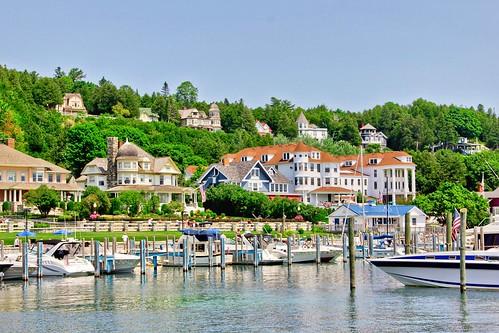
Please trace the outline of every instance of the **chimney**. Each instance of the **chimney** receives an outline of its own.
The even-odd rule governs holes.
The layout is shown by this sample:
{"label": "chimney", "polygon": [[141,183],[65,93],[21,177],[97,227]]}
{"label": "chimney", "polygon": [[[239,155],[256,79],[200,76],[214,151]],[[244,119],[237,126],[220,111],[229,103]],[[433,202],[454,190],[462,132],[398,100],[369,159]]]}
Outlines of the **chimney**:
{"label": "chimney", "polygon": [[119,147],[118,138],[116,137],[108,137],[107,140],[107,188],[111,188],[117,185],[117,170],[116,159]]}
{"label": "chimney", "polygon": [[15,139],[13,138],[8,138],[7,141],[7,146],[10,148],[15,149]]}

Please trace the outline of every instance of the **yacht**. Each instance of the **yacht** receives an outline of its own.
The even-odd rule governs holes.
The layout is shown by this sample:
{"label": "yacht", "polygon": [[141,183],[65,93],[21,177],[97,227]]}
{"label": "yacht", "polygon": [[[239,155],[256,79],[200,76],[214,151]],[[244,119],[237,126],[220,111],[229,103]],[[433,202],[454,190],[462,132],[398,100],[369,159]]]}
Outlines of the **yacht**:
{"label": "yacht", "polygon": [[[460,255],[458,251],[450,251],[446,252],[436,252],[420,254],[397,256],[389,258],[373,259],[369,260],[369,262],[405,285],[410,286],[443,287],[454,287],[456,288],[460,286]],[[499,289],[499,250],[487,251],[467,251],[465,260],[466,264],[466,285],[468,288],[491,289]]]}

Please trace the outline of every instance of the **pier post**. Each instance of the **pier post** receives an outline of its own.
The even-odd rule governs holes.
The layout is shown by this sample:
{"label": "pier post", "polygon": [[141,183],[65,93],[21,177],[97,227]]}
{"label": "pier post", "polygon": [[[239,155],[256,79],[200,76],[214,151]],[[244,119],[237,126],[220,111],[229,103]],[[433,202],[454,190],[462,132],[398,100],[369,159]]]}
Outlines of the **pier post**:
{"label": "pier post", "polygon": [[29,256],[28,249],[28,243],[27,241],[22,243],[22,277],[23,281],[28,281],[29,279],[29,267],[28,254]]}
{"label": "pier post", "polygon": [[480,227],[480,250],[484,251],[485,249],[484,235],[484,231],[483,227]]}
{"label": "pier post", "polygon": [[104,238],[103,255],[103,273],[107,274],[109,273],[108,260],[108,238],[106,237]]}
{"label": "pier post", "polygon": [[447,212],[446,217],[446,250],[448,251],[452,251],[452,214],[451,212]]}
{"label": "pier post", "polygon": [[94,240],[95,239],[91,238],[90,245],[90,256],[93,257],[94,255]]}
{"label": "pier post", "polygon": [[209,267],[212,267],[213,265],[213,237],[208,237],[208,248],[209,246],[208,253],[209,257],[208,258],[208,263]]}
{"label": "pier post", "polygon": [[291,242],[291,238],[289,235],[287,238],[287,258],[288,266],[292,265],[292,251]]}
{"label": "pier post", "polygon": [[479,248],[479,240],[478,229],[475,225],[473,232],[474,230],[474,241],[473,250],[478,250]]}
{"label": "pier post", "polygon": [[83,238],[81,242],[81,254],[83,259],[85,259],[85,239]]}
{"label": "pier post", "polygon": [[169,263],[169,238],[167,234],[166,239],[166,261]]}
{"label": "pier post", "polygon": [[254,267],[258,267],[258,239],[256,235],[253,238],[253,242],[254,254],[253,259]]}
{"label": "pier post", "polygon": [[155,250],[156,246],[155,247],[156,241],[156,237],[154,234],[152,244],[152,250],[154,254]]}
{"label": "pier post", "polygon": [[372,232],[369,232],[369,252],[368,254],[370,258],[374,258],[374,236]]}
{"label": "pier post", "polygon": [[94,263],[94,276],[96,277],[100,277],[101,273],[100,268],[100,257],[99,250],[100,252],[99,244],[100,246],[99,241],[95,240],[94,242],[93,240],[93,245]]}
{"label": "pier post", "polygon": [[432,233],[432,251],[435,252],[436,252],[436,236],[434,230]]}
{"label": "pier post", "polygon": [[221,263],[220,265],[222,270],[224,270],[226,265],[225,248],[225,237],[221,237],[220,241],[221,247]]}
{"label": "pier post", "polygon": [[411,219],[410,214],[409,212],[405,214],[405,253],[406,255],[411,253]]}
{"label": "pier post", "polygon": [[235,238],[235,249],[232,255],[233,257],[232,263],[233,261],[233,263],[237,263],[238,261],[238,240],[237,236],[238,236],[236,233]]}
{"label": "pier post", "polygon": [[145,241],[143,238],[140,242],[140,268],[141,274],[145,274],[146,270],[146,254],[145,245]]}
{"label": "pier post", "polygon": [[183,240],[183,271],[186,272],[188,271],[188,240],[186,235],[185,238]]}
{"label": "pier post", "polygon": [[321,239],[320,235],[316,235],[316,263],[319,264],[321,263]]}
{"label": "pier post", "polygon": [[115,259],[117,251],[117,244],[116,237],[113,237],[112,242],[112,270],[114,271],[116,268],[116,263]]}
{"label": "pier post", "polygon": [[460,288],[461,292],[466,291],[466,261],[465,263],[466,255],[466,228],[467,212],[467,208],[463,208],[461,210],[461,214],[460,237]]}
{"label": "pier post", "polygon": [[43,242],[39,241],[37,244],[37,277],[40,278],[43,276]]}
{"label": "pier post", "polygon": [[196,241],[197,239],[194,235],[193,237],[193,243],[191,248],[190,248],[192,251],[193,252],[192,255],[193,260],[192,261],[191,267],[196,267],[197,258],[196,253]]}
{"label": "pier post", "polygon": [[418,237],[417,232],[414,232],[412,235],[413,242],[412,243],[412,253],[416,254],[417,253],[418,241]]}
{"label": "pier post", "polygon": [[393,254],[394,256],[397,255],[397,239],[398,235],[396,231],[394,231],[393,238]]}
{"label": "pier post", "polygon": [[348,239],[349,255],[349,259],[350,281],[350,290],[354,290],[355,288],[355,252],[354,231],[354,218],[349,218],[348,221]]}
{"label": "pier post", "polygon": [[149,256],[149,244],[148,237],[146,237],[145,244],[145,249],[146,257]]}
{"label": "pier post", "polygon": [[0,260],[3,260],[4,258],[4,240],[0,240]]}
{"label": "pier post", "polygon": [[343,262],[346,263],[348,258],[348,238],[347,234],[344,234],[343,237],[342,242],[343,240]]}
{"label": "pier post", "polygon": [[157,255],[154,254],[152,258],[153,264],[154,273],[155,272],[157,272],[158,264],[158,259]]}

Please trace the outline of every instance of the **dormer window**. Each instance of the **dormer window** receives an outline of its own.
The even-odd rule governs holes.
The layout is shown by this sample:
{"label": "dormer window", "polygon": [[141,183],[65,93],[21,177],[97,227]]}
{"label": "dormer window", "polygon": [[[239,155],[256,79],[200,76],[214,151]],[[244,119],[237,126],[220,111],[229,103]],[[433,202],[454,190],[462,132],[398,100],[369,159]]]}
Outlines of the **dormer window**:
{"label": "dormer window", "polygon": [[348,166],[352,166],[352,161],[345,161],[345,164],[343,165]]}
{"label": "dormer window", "polygon": [[373,158],[369,159],[369,164],[378,164],[378,160],[376,158]]}
{"label": "dormer window", "polygon": [[288,152],[284,153],[283,154],[283,160],[289,160],[290,158],[290,153]]}
{"label": "dormer window", "polygon": [[320,159],[320,153],[321,152],[313,151],[311,153],[311,158],[314,159]]}
{"label": "dormer window", "polygon": [[261,156],[261,161],[265,163],[266,162],[268,162],[269,158],[270,157],[266,154]]}
{"label": "dormer window", "polygon": [[244,162],[249,160],[248,157],[249,156],[243,156],[242,158],[241,156],[241,161]]}
{"label": "dormer window", "polygon": [[409,155],[406,159],[407,162],[412,162],[412,157],[410,156]]}

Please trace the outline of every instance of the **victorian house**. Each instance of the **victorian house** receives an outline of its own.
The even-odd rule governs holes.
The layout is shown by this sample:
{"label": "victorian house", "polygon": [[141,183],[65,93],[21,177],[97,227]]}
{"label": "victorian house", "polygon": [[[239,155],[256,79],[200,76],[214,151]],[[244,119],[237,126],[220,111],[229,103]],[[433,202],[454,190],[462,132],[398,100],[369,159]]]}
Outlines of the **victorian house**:
{"label": "victorian house", "polygon": [[80,201],[82,191],[72,177],[69,171],[56,165],[41,159],[30,156],[15,149],[15,139],[7,139],[7,144],[0,144],[0,202],[8,202],[12,203],[14,210],[25,205],[24,197],[27,192],[38,188],[43,185],[55,190],[59,193],[61,201],[68,200]]}
{"label": "victorian house", "polygon": [[181,126],[195,128],[205,129],[209,131],[217,131],[222,129],[221,123],[220,112],[219,108],[217,104],[213,103],[210,107],[208,114],[208,116],[204,111],[200,111],[194,108],[188,109],[179,110]]}
{"label": "victorian house", "polygon": [[360,128],[360,132],[359,133],[361,137],[362,141],[362,145],[365,149],[368,145],[374,144],[378,144],[382,148],[386,148],[387,144],[387,136],[382,132],[378,132],[376,128],[370,124],[366,124]]}
{"label": "victorian house", "polygon": [[192,188],[178,186],[178,179],[181,173],[171,157],[154,157],[136,145],[127,141],[121,144],[116,137],[108,137],[107,142],[107,157],[94,159],[85,166],[78,181],[83,186],[96,186],[108,192],[113,196],[118,196],[122,191],[133,190],[143,192],[148,200],[153,194],[158,196],[162,205],[174,200],[184,203],[186,211],[198,209],[196,190]]}
{"label": "victorian house", "polygon": [[65,115],[69,115],[74,116],[80,114],[86,115],[87,111],[84,105],[82,96],[78,93],[66,93],[63,98],[63,103],[56,106],[56,110]]}
{"label": "victorian house", "polygon": [[303,112],[301,112],[296,122],[297,123],[298,131],[298,135],[302,137],[310,137],[316,139],[320,141],[327,138],[328,134],[327,128],[320,128],[313,124],[309,123]]}

